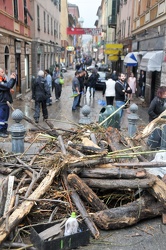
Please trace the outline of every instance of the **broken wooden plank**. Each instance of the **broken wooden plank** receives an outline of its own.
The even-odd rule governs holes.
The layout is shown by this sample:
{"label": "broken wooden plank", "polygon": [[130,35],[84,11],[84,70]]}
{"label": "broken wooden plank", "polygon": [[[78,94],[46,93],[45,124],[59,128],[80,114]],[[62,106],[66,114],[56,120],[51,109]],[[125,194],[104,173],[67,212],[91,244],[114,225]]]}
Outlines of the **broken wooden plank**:
{"label": "broken wooden plank", "polygon": [[14,182],[15,177],[13,176],[9,176],[8,181],[7,195],[5,204],[4,213],[3,213],[4,215],[8,212],[10,205],[13,194],[13,190]]}
{"label": "broken wooden plank", "polygon": [[107,208],[106,204],[104,204],[92,190],[75,174],[69,174],[67,178],[68,181],[71,186],[83,197],[84,197],[89,204],[97,211],[102,210]]}
{"label": "broken wooden plank", "polygon": [[39,235],[42,240],[46,240],[49,239],[49,238],[59,234],[62,230],[62,223],[58,223],[54,225],[39,233]]}
{"label": "broken wooden plank", "polygon": [[150,178],[154,180],[155,180],[154,184],[147,190],[158,200],[163,204],[166,209],[166,183],[160,179],[156,176],[152,174],[148,174],[149,178]]}
{"label": "broken wooden plank", "polygon": [[51,169],[42,181],[34,191],[29,197],[29,199],[33,199],[33,201],[23,201],[14,211],[9,217],[8,229],[10,230],[6,231],[5,226],[5,222],[1,225],[0,230],[0,243],[2,243],[10,233],[21,221],[30,211],[33,206],[35,202],[34,200],[40,198],[49,188],[53,181],[55,176],[59,174],[60,168],[58,167],[54,168],[56,169]]}

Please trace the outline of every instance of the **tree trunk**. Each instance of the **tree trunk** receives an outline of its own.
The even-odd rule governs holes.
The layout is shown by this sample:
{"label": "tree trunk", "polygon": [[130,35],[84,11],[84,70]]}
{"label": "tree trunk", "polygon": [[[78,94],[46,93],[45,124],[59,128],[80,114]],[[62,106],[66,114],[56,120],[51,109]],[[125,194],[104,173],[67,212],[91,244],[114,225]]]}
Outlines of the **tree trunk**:
{"label": "tree trunk", "polygon": [[126,179],[141,178],[145,178],[146,176],[146,170],[142,169],[135,169],[137,170],[132,169],[128,170],[130,169],[115,167],[112,167],[108,168],[101,168],[85,169],[85,168],[81,171],[80,176],[83,177],[104,179],[105,178],[114,178],[121,179],[119,178]]}
{"label": "tree trunk", "polygon": [[107,208],[107,207],[98,197],[77,175],[73,174],[69,174],[67,178],[67,179],[69,183],[80,195],[84,197],[89,204],[97,211],[99,211]]}
{"label": "tree trunk", "polygon": [[123,206],[106,210],[94,213],[92,217],[94,221],[99,228],[107,230],[112,229],[118,229],[133,225],[140,221],[141,220],[158,216],[163,212],[163,207],[161,203],[155,200],[155,198],[149,194],[144,197],[142,197],[135,201]]}
{"label": "tree trunk", "polygon": [[123,180],[119,179],[120,180],[114,179],[98,179],[82,178],[82,182],[83,180],[89,187],[94,188],[99,188],[105,190],[114,189],[119,190],[130,189],[134,189],[143,188],[141,189],[152,187],[155,181],[156,180],[150,179],[130,179],[132,180],[122,179]]}

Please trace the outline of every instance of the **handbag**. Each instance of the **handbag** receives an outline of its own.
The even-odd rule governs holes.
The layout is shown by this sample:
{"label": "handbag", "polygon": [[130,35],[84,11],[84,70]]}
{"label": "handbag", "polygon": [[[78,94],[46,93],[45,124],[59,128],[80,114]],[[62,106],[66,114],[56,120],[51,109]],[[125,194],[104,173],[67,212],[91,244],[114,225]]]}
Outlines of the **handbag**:
{"label": "handbag", "polygon": [[59,84],[64,84],[64,78],[60,78],[59,80]]}

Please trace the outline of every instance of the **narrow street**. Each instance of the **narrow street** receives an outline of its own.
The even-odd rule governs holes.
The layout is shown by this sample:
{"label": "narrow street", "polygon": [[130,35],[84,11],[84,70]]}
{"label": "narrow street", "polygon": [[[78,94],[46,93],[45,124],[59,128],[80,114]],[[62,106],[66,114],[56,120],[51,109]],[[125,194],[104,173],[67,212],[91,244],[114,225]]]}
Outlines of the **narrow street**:
{"label": "narrow street", "polygon": [[[78,124],[81,117],[83,116],[81,112],[81,108],[77,108],[76,112],[72,112],[72,104],[73,100],[72,95],[72,81],[74,74],[75,70],[68,70],[68,72],[64,73],[65,80],[65,84],[63,86],[62,93],[60,101],[55,102],[55,91],[52,92],[52,105],[48,107],[49,119],[53,123],[55,127],[61,127],[65,129],[68,129],[75,125],[74,123]],[[90,106],[91,110],[90,117],[91,122],[98,122],[99,116],[100,110],[101,112],[102,106],[97,102],[100,100],[105,100],[105,97],[102,96],[102,90],[95,92],[95,97],[89,98],[89,91],[87,91],[86,95],[82,95],[81,102],[82,108],[86,104]],[[14,100],[13,105],[14,109],[19,109],[27,116],[33,120],[34,108],[34,103],[31,99],[31,92],[28,92],[24,100],[22,99]],[[146,125],[148,122],[147,107],[139,98],[135,98],[132,103],[136,103],[138,106],[138,117],[139,115],[138,125],[143,124],[141,125]],[[122,129],[127,129],[128,125],[127,117],[129,109],[124,110],[124,114],[123,119],[121,126]],[[23,121],[24,126],[27,130],[33,126],[27,123],[28,122]],[[44,125],[42,113],[41,114],[39,121],[41,125]],[[14,121],[13,121],[10,114],[9,128]]]}

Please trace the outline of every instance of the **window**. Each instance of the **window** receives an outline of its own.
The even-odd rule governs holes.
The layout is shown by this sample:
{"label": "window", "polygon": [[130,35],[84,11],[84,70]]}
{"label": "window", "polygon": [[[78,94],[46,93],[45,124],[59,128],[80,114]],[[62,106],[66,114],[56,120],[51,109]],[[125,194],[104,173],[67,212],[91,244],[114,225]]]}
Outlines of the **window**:
{"label": "window", "polygon": [[44,18],[44,31],[46,34],[46,12],[45,11],[43,12]]}
{"label": "window", "polygon": [[48,29],[47,30],[49,35],[49,15],[47,15],[47,27]]}
{"label": "window", "polygon": [[37,7],[37,28],[40,32],[40,10],[38,4]]}
{"label": "window", "polygon": [[[9,49],[6,45],[5,50],[5,72],[6,74],[9,68]],[[9,72],[8,71],[8,73],[9,73]]]}
{"label": "window", "polygon": [[27,13],[26,4],[26,0],[24,0],[24,23],[27,24]]}
{"label": "window", "polygon": [[53,35],[53,21],[51,17],[51,35]]}
{"label": "window", "polygon": [[14,18],[17,19],[18,19],[18,4],[17,0],[13,0],[14,10]]}
{"label": "window", "polygon": [[56,25],[56,21],[54,21],[54,36],[58,35],[57,34]]}
{"label": "window", "polygon": [[61,0],[59,0],[59,10],[61,13]]}

